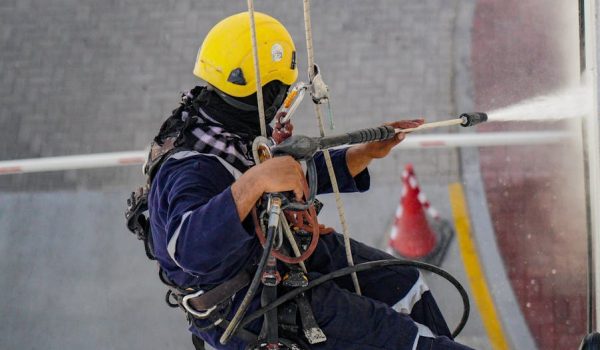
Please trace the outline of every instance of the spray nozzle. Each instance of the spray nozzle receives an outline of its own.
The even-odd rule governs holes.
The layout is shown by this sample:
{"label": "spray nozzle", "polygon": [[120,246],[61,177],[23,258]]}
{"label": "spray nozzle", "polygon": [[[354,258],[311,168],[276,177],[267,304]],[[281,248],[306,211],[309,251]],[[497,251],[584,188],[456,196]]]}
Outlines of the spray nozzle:
{"label": "spray nozzle", "polygon": [[488,120],[488,117],[486,113],[480,112],[473,112],[469,113],[465,113],[461,114],[459,118],[463,120],[462,121],[460,125],[464,127],[467,127],[479,124]]}

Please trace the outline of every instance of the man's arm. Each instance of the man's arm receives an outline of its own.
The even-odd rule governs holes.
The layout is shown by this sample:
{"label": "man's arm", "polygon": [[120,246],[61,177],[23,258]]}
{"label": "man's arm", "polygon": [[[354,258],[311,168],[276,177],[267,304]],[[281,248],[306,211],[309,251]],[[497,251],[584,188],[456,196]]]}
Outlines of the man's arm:
{"label": "man's arm", "polygon": [[185,271],[205,277],[216,272],[216,279],[229,277],[247,259],[239,252],[248,252],[258,246],[254,236],[246,230],[242,222],[264,192],[274,192],[293,191],[298,198],[303,195],[303,172],[300,164],[290,157],[278,157],[267,161],[249,170],[236,181],[232,183],[231,175],[215,158],[203,156],[197,156],[178,160],[166,161],[153,184],[152,205],[153,228],[157,234],[161,234],[162,253]]}
{"label": "man's arm", "polygon": [[[367,167],[373,159],[382,158],[388,155],[392,148],[398,144],[404,139],[406,134],[402,133],[398,133],[393,139],[357,145],[350,147],[346,153],[346,160],[349,171],[352,177],[357,175],[367,168]],[[396,128],[404,129],[417,127],[425,122],[421,119],[415,120],[399,121],[387,124]]]}
{"label": "man's arm", "polygon": [[[264,192],[277,192],[294,191],[297,200],[301,200],[303,196],[303,186],[304,176],[303,171],[299,163],[289,156],[270,159],[250,169],[231,186],[231,190],[236,206],[240,220],[243,221],[250,212]],[[363,171],[373,159],[385,157],[393,147],[404,139],[405,134],[399,133],[394,139],[353,146],[346,153],[346,163],[351,176],[354,177]],[[413,128],[422,124],[424,120],[418,120],[400,121],[388,124],[396,128]]]}

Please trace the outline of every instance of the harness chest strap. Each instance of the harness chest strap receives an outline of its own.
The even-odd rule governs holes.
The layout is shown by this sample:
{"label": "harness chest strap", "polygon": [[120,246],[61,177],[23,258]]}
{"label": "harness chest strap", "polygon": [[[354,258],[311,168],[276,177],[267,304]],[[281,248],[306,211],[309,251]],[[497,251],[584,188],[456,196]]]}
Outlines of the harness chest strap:
{"label": "harness chest strap", "polygon": [[146,162],[143,167],[143,172],[148,178],[148,183],[150,184],[155,174],[163,163],[176,149],[175,144],[177,140],[177,137],[169,137],[164,140],[162,145],[155,142],[152,142]]}

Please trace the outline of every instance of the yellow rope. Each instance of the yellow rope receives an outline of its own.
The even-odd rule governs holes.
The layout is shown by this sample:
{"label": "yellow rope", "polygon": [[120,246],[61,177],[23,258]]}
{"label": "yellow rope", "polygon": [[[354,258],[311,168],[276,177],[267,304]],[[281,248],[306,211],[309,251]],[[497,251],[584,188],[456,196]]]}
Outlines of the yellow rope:
{"label": "yellow rope", "polygon": [[[339,217],[342,227],[347,261],[349,266],[354,266],[354,264],[351,250],[349,230],[346,220],[344,206],[341,198],[337,181],[330,154],[328,150],[323,150],[323,153],[335,198]],[[310,0],[303,0],[304,17],[307,53],[309,76],[311,83],[314,77],[315,66],[314,61],[314,54],[312,36],[312,31],[310,13]],[[321,137],[325,136],[325,130],[323,124],[320,104],[315,103],[315,110],[319,126]],[[356,272],[351,274],[356,293],[361,295],[361,291]]]}

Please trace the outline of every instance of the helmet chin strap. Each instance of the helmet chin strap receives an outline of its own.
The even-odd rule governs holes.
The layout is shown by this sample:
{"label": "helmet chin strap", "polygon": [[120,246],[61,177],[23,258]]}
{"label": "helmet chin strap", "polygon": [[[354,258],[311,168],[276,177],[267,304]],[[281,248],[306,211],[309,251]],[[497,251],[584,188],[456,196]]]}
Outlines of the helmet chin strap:
{"label": "helmet chin strap", "polygon": [[[222,100],[231,106],[237,109],[248,112],[254,112],[258,111],[258,107],[241,101],[225,93],[213,86],[207,83],[207,88],[216,92]],[[287,92],[288,86],[283,84],[282,83],[276,96],[272,104],[265,109],[265,115],[268,122],[270,122],[274,117],[277,111],[283,102]]]}
{"label": "helmet chin strap", "polygon": [[216,92],[219,96],[224,101],[231,106],[237,109],[244,111],[251,112],[258,111],[258,107],[254,105],[248,104],[234,98],[229,95],[226,94],[220,90],[213,86],[209,85],[208,84],[208,88]]}

